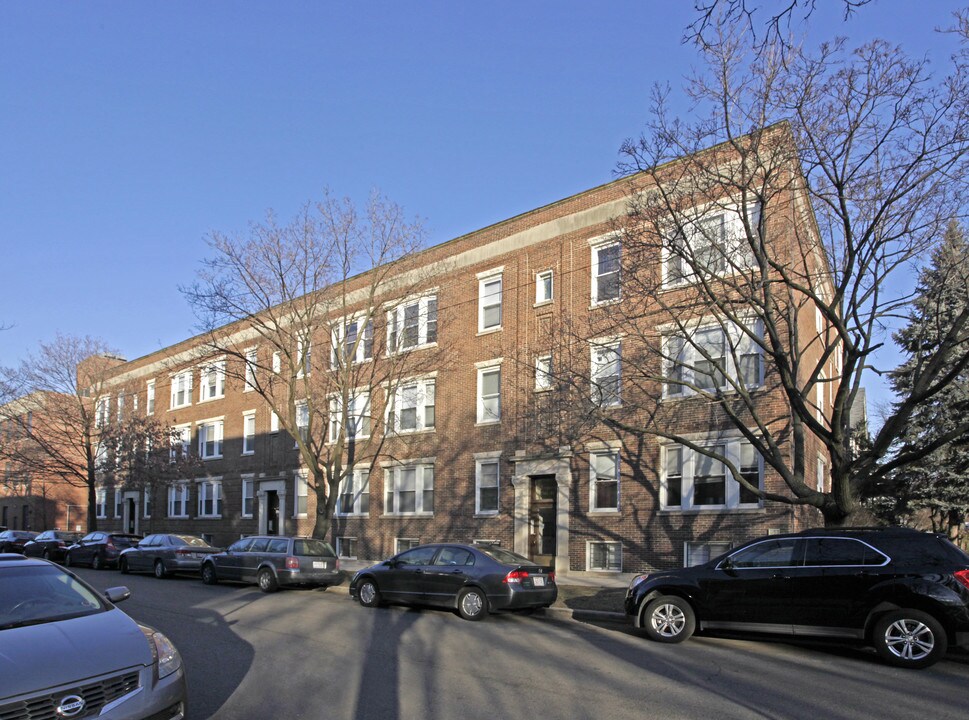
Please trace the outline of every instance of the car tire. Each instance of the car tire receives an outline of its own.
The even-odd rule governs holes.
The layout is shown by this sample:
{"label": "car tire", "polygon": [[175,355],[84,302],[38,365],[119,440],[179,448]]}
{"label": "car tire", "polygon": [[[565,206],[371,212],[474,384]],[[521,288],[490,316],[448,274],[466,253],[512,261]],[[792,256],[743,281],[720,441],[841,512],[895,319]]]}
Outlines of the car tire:
{"label": "car tire", "polygon": [[470,621],[478,621],[484,618],[488,613],[488,608],[487,599],[483,591],[479,588],[468,588],[461,592],[458,597],[458,611],[461,617]]}
{"label": "car tire", "polygon": [[360,604],[366,607],[378,607],[381,603],[381,596],[376,584],[373,580],[368,578],[362,581],[358,589],[357,594]]}
{"label": "car tire", "polygon": [[167,577],[168,574],[161,559],[155,561],[153,568],[155,577],[159,579],[163,579]]}
{"label": "car tire", "polygon": [[696,621],[694,612],[690,604],[685,600],[676,596],[660,596],[649,602],[643,612],[642,623],[648,637],[653,640],[665,643],[679,643],[685,641],[694,633]]}
{"label": "car tire", "polygon": [[102,558],[100,554],[96,553],[93,557],[91,563],[92,569],[96,570],[100,570],[104,568],[104,563]]}
{"label": "car tire", "polygon": [[202,565],[200,572],[202,583],[209,585],[214,585],[218,583],[216,571],[212,563],[206,563]]}
{"label": "car tire", "polygon": [[278,590],[278,583],[276,578],[272,571],[264,567],[258,574],[257,579],[260,590],[266,593],[271,593]]}
{"label": "car tire", "polygon": [[122,557],[119,561],[118,567],[120,572],[123,574],[129,574],[129,569],[127,559]]}
{"label": "car tire", "polygon": [[898,667],[921,669],[931,666],[944,656],[947,650],[947,635],[941,624],[932,616],[924,612],[912,609],[904,609],[888,613],[880,618],[874,625],[872,640],[878,654],[886,663]]}

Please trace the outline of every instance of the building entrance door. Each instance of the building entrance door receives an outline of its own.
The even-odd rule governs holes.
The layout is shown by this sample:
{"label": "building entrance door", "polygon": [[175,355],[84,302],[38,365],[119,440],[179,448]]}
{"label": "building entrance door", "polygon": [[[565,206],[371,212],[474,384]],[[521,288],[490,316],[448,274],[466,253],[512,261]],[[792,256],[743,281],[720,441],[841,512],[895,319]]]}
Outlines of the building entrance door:
{"label": "building entrance door", "polygon": [[268,490],[265,495],[266,503],[266,510],[267,526],[266,533],[270,535],[279,535],[279,497],[277,492],[273,490]]}
{"label": "building entrance door", "polygon": [[126,524],[125,528],[127,533],[132,534],[137,534],[137,520],[136,503],[133,498],[128,498],[126,502]]}
{"label": "building entrance door", "polygon": [[531,477],[529,516],[529,558],[538,564],[554,567],[556,553],[557,511],[556,499],[557,495],[557,483],[554,475]]}

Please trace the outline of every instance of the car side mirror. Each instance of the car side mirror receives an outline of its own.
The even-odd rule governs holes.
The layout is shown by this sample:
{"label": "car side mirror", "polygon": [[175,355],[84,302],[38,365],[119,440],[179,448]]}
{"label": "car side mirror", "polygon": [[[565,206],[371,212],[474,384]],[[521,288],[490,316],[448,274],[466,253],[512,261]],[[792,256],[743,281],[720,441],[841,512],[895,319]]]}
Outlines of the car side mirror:
{"label": "car side mirror", "polygon": [[119,586],[117,587],[109,588],[104,591],[104,594],[107,599],[113,603],[118,603],[128,599],[131,594],[129,589],[124,586]]}

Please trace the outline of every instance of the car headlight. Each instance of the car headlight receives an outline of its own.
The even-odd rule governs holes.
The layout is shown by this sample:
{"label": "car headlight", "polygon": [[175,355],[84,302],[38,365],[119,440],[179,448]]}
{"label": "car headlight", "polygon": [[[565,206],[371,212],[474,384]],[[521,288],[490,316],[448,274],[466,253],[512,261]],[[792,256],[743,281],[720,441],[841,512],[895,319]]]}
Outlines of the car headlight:
{"label": "car headlight", "polygon": [[175,647],[167,637],[161,633],[142,626],[142,630],[149,642],[152,652],[154,664],[156,665],[158,679],[164,678],[180,669],[182,664],[180,655]]}
{"label": "car headlight", "polygon": [[632,578],[628,587],[628,591],[632,591],[634,589],[648,578],[650,574],[641,574],[635,576]]}

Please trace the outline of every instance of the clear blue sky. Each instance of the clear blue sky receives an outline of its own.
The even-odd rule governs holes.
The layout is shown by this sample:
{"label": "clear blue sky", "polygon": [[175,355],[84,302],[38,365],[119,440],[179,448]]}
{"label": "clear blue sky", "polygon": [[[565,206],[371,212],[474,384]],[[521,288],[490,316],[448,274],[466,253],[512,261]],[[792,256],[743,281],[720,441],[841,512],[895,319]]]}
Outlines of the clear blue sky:
{"label": "clear blue sky", "polygon": [[[679,41],[692,15],[692,0],[605,2],[572,1],[500,2],[38,2],[4,0],[0,5],[0,320],[0,365],[12,365],[54,332],[98,336],[132,359],[193,335],[196,319],[176,288],[191,282],[207,249],[202,239],[212,230],[241,231],[271,208],[287,218],[302,202],[320,197],[323,187],[362,202],[373,187],[425,220],[431,242],[438,243],[613,179],[622,139],[638,134],[646,116],[649,88],[657,81],[681,87],[697,56]],[[814,23],[820,33],[841,32],[857,42],[876,33],[943,62],[950,49],[931,30],[948,23],[959,2],[879,0],[842,25],[837,3],[824,0]]]}

